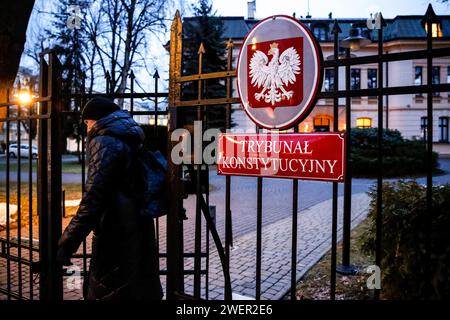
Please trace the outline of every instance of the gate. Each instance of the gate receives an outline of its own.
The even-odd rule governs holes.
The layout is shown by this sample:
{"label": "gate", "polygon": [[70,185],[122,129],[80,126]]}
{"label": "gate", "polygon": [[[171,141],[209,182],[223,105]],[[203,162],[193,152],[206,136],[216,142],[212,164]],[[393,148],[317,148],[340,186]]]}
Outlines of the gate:
{"label": "gate", "polygon": [[[62,285],[75,270],[63,270],[56,263],[57,242],[61,234],[65,210],[62,173],[62,123],[67,116],[79,119],[80,108],[93,94],[87,94],[84,90],[64,96],[60,94],[61,65],[53,52],[48,51],[41,54],[39,95],[25,111],[16,99],[9,99],[0,105],[7,110],[7,117],[0,119],[6,126],[6,143],[8,147],[17,140],[17,164],[8,151],[5,157],[4,182],[1,201],[6,204],[5,229],[0,231],[0,299],[37,299],[58,300],[64,298],[80,298],[81,288],[69,290]],[[233,42],[227,42],[227,70],[222,72],[202,73],[203,49],[201,45],[198,58],[199,72],[194,75],[182,75],[182,64],[190,61],[182,61],[182,22],[178,11],[171,25],[169,94],[158,92],[158,76],[156,72],[154,93],[134,93],[134,75],[130,74],[132,92],[120,94],[110,92],[110,78],[106,77],[106,93],[96,95],[129,100],[130,112],[135,116],[154,116],[154,136],[167,141],[167,157],[169,161],[169,186],[172,199],[167,216],[156,221],[161,273],[167,299],[209,299],[210,235],[220,262],[220,272],[223,278],[223,299],[231,300],[233,286],[230,274],[230,259],[233,242],[232,221],[232,177],[225,176],[224,209],[223,215],[224,227],[224,240],[220,237],[209,198],[208,178],[202,174],[202,163],[183,166],[173,163],[170,154],[177,141],[171,141],[172,133],[182,125],[177,113],[180,108],[196,107],[198,120],[203,120],[205,109],[220,105],[226,105],[226,129],[231,129],[231,106],[241,101],[233,96],[232,83],[237,71],[232,69],[233,53]],[[339,59],[339,26],[336,21],[332,32],[334,39],[334,58],[323,62],[323,68],[333,68],[335,77],[333,91],[319,93],[319,99],[333,99],[333,130],[338,131],[339,98],[345,98],[345,116],[347,132],[351,131],[351,97],[376,96],[378,101],[378,156],[376,242],[376,265],[381,263],[382,209],[382,162],[383,97],[393,95],[423,93],[427,95],[427,144],[424,153],[431,164],[433,143],[433,92],[450,92],[450,84],[432,84],[433,58],[449,56],[449,48],[433,49],[432,24],[436,17],[430,8],[423,21],[427,26],[427,49],[390,54],[383,52],[383,25],[378,31],[378,55],[352,58],[348,49],[344,58]],[[383,68],[385,63],[412,59],[427,59],[427,85],[395,87],[383,87]],[[257,300],[262,299],[263,233],[263,178],[257,178],[256,233],[254,295]],[[290,297],[294,300],[297,281],[298,248],[299,181],[292,179],[292,208],[290,276]],[[350,66],[376,63],[378,67],[378,88],[350,90]],[[330,299],[334,299],[336,287],[337,249],[338,184],[332,183],[331,237],[332,259],[330,269]],[[344,185],[344,243],[342,269],[349,266],[349,245],[352,178],[351,170],[347,170]],[[33,148],[28,148],[28,159],[21,164],[21,146],[25,144],[20,130],[12,130],[19,124],[31,126],[35,123],[38,127],[37,134],[38,147],[37,160],[33,160]],[[185,209],[185,168],[195,187],[195,208],[192,221],[188,220]],[[226,85],[226,97],[211,99],[202,93],[206,80],[221,79]],[[84,242],[79,252],[73,257],[81,277],[86,276],[89,256],[89,242]],[[182,84],[196,81],[199,90],[198,99],[186,101],[181,99]],[[138,98],[153,98],[155,110],[134,111],[134,101]],[[432,167],[427,166],[427,210],[431,213]],[[81,140],[81,191],[84,191],[84,131],[80,123]],[[158,136],[158,115],[168,115],[167,135]],[[339,68],[345,68],[345,90],[339,89]],[[168,98],[168,110],[159,111],[159,99]],[[430,235],[431,216],[427,215],[425,230]],[[350,148],[347,148],[347,168],[351,169]],[[33,140],[30,134],[26,144],[31,147]],[[65,110],[71,104],[75,106],[74,111]],[[379,297],[379,290],[375,290],[375,297]]]}

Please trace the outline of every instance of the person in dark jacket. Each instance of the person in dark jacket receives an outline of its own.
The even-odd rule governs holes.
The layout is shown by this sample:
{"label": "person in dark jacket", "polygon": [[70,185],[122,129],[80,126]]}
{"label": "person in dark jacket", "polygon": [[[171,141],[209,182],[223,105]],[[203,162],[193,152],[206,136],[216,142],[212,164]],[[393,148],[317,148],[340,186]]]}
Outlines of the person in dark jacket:
{"label": "person in dark jacket", "polygon": [[143,216],[139,213],[138,202],[135,196],[136,174],[133,170],[133,150],[143,143],[144,137],[143,131],[127,111],[120,110],[119,106],[107,99],[98,97],[89,101],[83,109],[82,117],[88,127],[87,141],[88,175],[84,194],[77,212],[61,236],[57,257],[58,261],[64,265],[70,265],[70,258],[77,250],[84,239],[93,231],[92,252],[88,281],[84,285],[84,297],[89,300],[132,299],[145,299],[160,300],[163,295],[159,275],[158,253],[156,247],[153,219]]}

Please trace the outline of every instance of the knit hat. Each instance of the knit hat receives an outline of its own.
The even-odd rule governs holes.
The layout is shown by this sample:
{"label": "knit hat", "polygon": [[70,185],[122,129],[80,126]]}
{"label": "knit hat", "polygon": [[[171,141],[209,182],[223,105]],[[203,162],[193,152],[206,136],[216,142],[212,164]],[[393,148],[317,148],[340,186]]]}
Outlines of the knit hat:
{"label": "knit hat", "polygon": [[114,112],[120,110],[119,106],[109,99],[101,97],[95,97],[87,102],[82,111],[82,120],[98,120],[109,115]]}

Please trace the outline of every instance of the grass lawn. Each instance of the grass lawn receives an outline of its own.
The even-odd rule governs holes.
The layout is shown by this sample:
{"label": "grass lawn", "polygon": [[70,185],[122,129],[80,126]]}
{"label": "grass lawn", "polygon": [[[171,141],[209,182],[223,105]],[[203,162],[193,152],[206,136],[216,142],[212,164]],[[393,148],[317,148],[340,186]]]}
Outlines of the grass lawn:
{"label": "grass lawn", "polygon": [[[81,164],[80,164],[76,161],[69,161],[65,162],[62,162],[62,173],[77,174],[81,174]],[[10,164],[10,171],[12,175],[13,173],[17,171],[18,165],[16,161],[16,159],[12,160],[15,161]],[[29,166],[28,160],[26,163],[21,163],[21,171],[24,172],[28,172]],[[37,169],[37,161],[33,160],[32,167],[32,169],[35,173]],[[1,163],[0,166],[0,171],[6,171],[6,163]]]}
{"label": "grass lawn", "polygon": [[[367,219],[358,226],[352,230],[351,237],[351,263],[358,268],[362,272],[352,276],[336,275],[336,300],[365,300],[373,298],[373,290],[367,289],[366,282],[369,275],[364,272],[365,268],[370,265],[373,265],[375,260],[373,256],[368,256],[360,250],[358,240],[366,230],[368,223]],[[297,299],[316,300],[326,300],[330,299],[330,279],[331,249],[313,268],[309,270],[299,283],[297,287]],[[342,242],[338,244],[338,255],[337,263],[341,263]]]}

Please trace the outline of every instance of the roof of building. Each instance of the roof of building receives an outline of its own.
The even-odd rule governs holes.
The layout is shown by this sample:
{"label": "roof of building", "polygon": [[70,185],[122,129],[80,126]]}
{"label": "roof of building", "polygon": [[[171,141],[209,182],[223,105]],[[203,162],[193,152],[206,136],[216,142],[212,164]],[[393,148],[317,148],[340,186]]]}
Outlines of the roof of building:
{"label": "roof of building", "polygon": [[[383,33],[385,41],[404,39],[418,39],[422,40],[426,39],[426,32],[422,21],[424,16],[414,15],[398,16],[392,19],[386,19],[386,26]],[[219,18],[223,21],[224,27],[224,39],[243,39],[247,34],[260,20],[250,19],[246,19],[242,16],[224,16]],[[321,27],[326,30],[326,39],[320,42],[331,42],[333,39],[331,32],[335,19],[333,18],[300,18],[299,20],[313,30],[314,28]],[[366,18],[338,18],[337,20],[342,31],[339,37],[341,39],[346,38],[353,23],[363,27],[366,25]],[[440,24],[440,28],[442,35],[442,39],[450,39],[450,15],[438,16]],[[184,18],[184,23],[195,23],[196,17],[188,17]],[[371,40],[377,40],[377,32],[372,31],[371,36]]]}

